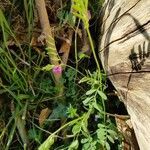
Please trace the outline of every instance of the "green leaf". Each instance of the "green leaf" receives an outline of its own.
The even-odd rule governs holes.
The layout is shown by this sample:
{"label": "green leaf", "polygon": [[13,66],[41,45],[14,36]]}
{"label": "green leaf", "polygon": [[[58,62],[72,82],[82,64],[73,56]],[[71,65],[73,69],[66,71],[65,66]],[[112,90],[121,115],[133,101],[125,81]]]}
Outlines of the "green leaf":
{"label": "green leaf", "polygon": [[104,92],[97,90],[99,91],[97,91],[99,95],[102,99],[107,100],[107,95],[106,97],[105,93],[102,93]]}
{"label": "green leaf", "polygon": [[106,149],[106,150],[110,150],[110,146],[108,142],[105,143]]}
{"label": "green leaf", "polygon": [[41,138],[41,134],[37,131],[39,130],[37,130],[33,128],[34,129],[30,129],[28,132],[29,138],[30,139],[33,141],[35,141],[40,144]]}
{"label": "green leaf", "polygon": [[85,58],[89,58],[90,57],[82,52],[80,53],[79,54],[79,58],[81,59]]}
{"label": "green leaf", "polygon": [[75,12],[73,12],[73,16],[74,15],[80,19],[84,20],[83,16],[82,15]]}
{"label": "green leaf", "polygon": [[77,111],[77,109],[72,107],[71,103],[68,109],[67,108],[67,113],[69,118],[73,118],[78,116]]}
{"label": "green leaf", "polygon": [[109,130],[106,131],[111,135],[109,136],[116,137],[117,135],[118,134],[114,131],[109,129]]}
{"label": "green leaf", "polygon": [[67,115],[67,106],[63,105],[64,104],[59,103],[57,107],[53,109],[53,110],[51,114],[48,119],[50,120],[51,119],[59,119],[63,117],[66,117]]}
{"label": "green leaf", "polygon": [[4,51],[0,46],[0,53],[4,53]]}
{"label": "green leaf", "polygon": [[103,108],[102,110],[102,107],[95,102],[93,104],[94,108],[98,110],[100,112],[102,112]]}
{"label": "green leaf", "polygon": [[85,139],[81,139],[81,143],[83,144],[88,142],[89,139],[87,138],[83,138]]}
{"label": "green leaf", "polygon": [[43,71],[49,71],[53,69],[54,65],[51,65],[49,64],[42,68]]}
{"label": "green leaf", "polygon": [[74,10],[77,12],[81,12],[82,10],[80,6],[78,5],[73,5],[72,8]]}
{"label": "green leaf", "polygon": [[43,144],[42,143],[38,149],[39,150],[50,150],[51,147],[54,143],[54,135],[52,135],[49,137],[48,138]]}
{"label": "green leaf", "polygon": [[[104,141],[105,141],[106,137],[106,133],[104,129],[98,129],[97,132],[97,136],[100,141]],[[100,143],[101,143],[102,142],[100,142]]]}
{"label": "green leaf", "polygon": [[12,127],[10,133],[8,137],[8,141],[6,146],[5,149],[6,150],[8,150],[10,146],[13,139],[16,127],[16,122]]}
{"label": "green leaf", "polygon": [[18,96],[17,94],[17,99],[20,100],[28,99],[32,96],[24,94],[19,94]]}
{"label": "green leaf", "polygon": [[100,139],[96,141],[99,143],[100,143],[100,145],[104,147],[105,143],[105,139],[102,140]]}
{"label": "green leaf", "polygon": [[88,133],[87,125],[88,127],[87,121],[83,121],[81,126],[83,131],[86,133]]}
{"label": "green leaf", "polygon": [[77,123],[79,124],[74,125],[72,129],[73,134],[75,135],[81,131],[81,123]]}
{"label": "green leaf", "polygon": [[107,135],[108,140],[112,143],[114,143],[114,139],[109,135]]}
{"label": "green leaf", "polygon": [[89,136],[86,138],[81,140],[81,142],[83,146],[82,145],[82,150],[89,150],[87,149],[92,150],[96,150],[92,148],[94,148],[96,143],[95,144],[95,140],[94,142],[91,136]]}
{"label": "green leaf", "polygon": [[94,93],[96,90],[97,89],[91,89],[85,93],[87,94],[85,95],[90,95]]}
{"label": "green leaf", "polygon": [[89,78],[85,77],[83,77],[79,82],[79,84],[85,82],[89,80]]}
{"label": "green leaf", "polygon": [[80,53],[79,56],[80,59],[85,58],[85,54],[84,53]]}
{"label": "green leaf", "polygon": [[105,128],[107,127],[103,124],[99,123],[98,126],[98,128]]}
{"label": "green leaf", "polygon": [[76,140],[72,142],[68,149],[69,150],[76,150],[78,148],[79,144],[78,140]]}
{"label": "green leaf", "polygon": [[29,138],[33,140],[34,139],[36,138],[37,134],[35,129],[30,129],[28,132],[28,134]]}
{"label": "green leaf", "polygon": [[90,101],[92,100],[93,96],[89,97],[87,97],[83,102],[84,105],[86,106],[89,102]]}
{"label": "green leaf", "polygon": [[92,144],[88,142],[84,144],[82,148],[82,150],[89,150],[90,148],[90,144]]}

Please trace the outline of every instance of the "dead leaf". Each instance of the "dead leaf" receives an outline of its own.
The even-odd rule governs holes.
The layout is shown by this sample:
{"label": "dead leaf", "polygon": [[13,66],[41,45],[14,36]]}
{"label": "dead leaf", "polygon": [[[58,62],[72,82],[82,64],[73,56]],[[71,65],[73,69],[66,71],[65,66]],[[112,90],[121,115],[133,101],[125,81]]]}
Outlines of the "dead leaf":
{"label": "dead leaf", "polygon": [[46,109],[42,109],[39,116],[39,125],[42,126],[49,115],[52,111],[48,108],[44,108]]}
{"label": "dead leaf", "polygon": [[60,53],[64,54],[62,56],[62,60],[64,64],[67,64],[68,59],[71,45],[73,33],[74,31],[72,29],[68,29],[68,34],[67,32],[68,36],[68,39],[67,39],[63,42],[59,51],[59,53]]}
{"label": "dead leaf", "polygon": [[122,142],[123,148],[123,150],[132,150],[130,149],[135,150],[139,150],[136,138],[134,132],[133,128],[132,127],[131,121],[129,118],[128,120],[125,118],[119,118],[117,117],[115,118],[117,127],[119,132],[122,134],[123,138],[124,138]]}

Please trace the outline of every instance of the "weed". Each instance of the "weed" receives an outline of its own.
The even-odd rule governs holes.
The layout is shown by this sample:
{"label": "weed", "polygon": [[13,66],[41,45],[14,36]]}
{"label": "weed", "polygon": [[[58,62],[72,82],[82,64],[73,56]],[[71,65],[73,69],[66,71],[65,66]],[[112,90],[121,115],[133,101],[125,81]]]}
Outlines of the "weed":
{"label": "weed", "polygon": [[[89,26],[88,8],[91,7],[88,0],[72,0],[70,4],[65,2],[65,6],[57,11],[57,17],[59,21],[59,27],[63,28],[67,23],[67,27],[75,29],[75,40],[74,52],[76,64],[74,69],[74,65],[70,66],[61,62],[61,57],[55,47],[55,39],[51,35],[46,42],[47,44],[46,52],[40,53],[38,54],[34,52],[34,48],[29,43],[25,44],[19,43],[6,18],[2,11],[0,9],[0,31],[2,36],[0,50],[0,93],[4,95],[9,102],[9,120],[3,120],[4,124],[3,130],[0,131],[0,139],[3,149],[10,149],[13,144],[16,143],[15,149],[21,148],[26,149],[31,145],[31,149],[47,150],[52,149],[67,149],[71,150],[80,149],[84,150],[89,149],[93,150],[102,149],[110,150],[112,144],[115,144],[118,139],[118,133],[114,125],[111,120],[107,115],[105,107],[107,101],[108,101],[106,92],[105,94],[106,84],[106,75],[102,72],[95,51],[92,37],[90,33]],[[90,45],[96,64],[96,69],[92,72],[83,68],[84,72],[80,72],[78,68],[78,62],[86,57],[84,54],[80,55],[78,60],[77,36],[82,23],[87,34]],[[34,19],[34,13],[35,5],[33,1],[28,1],[24,0],[23,6],[27,25],[28,42],[31,40],[33,31]],[[59,73],[63,73],[59,81],[61,86],[57,86],[55,79]],[[9,45],[9,38],[16,42],[14,47]],[[93,9],[98,10],[98,9],[94,4]],[[51,64],[47,62],[49,57]],[[43,119],[41,124],[40,121],[41,117]],[[37,50],[42,48],[37,46]],[[52,63],[57,61],[58,64]]]}

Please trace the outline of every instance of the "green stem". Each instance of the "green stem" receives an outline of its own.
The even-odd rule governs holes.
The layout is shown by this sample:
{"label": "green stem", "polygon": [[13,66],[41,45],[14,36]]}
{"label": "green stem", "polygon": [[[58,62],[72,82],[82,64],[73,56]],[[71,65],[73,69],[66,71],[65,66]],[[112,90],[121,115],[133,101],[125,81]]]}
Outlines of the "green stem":
{"label": "green stem", "polygon": [[102,99],[103,110],[104,118],[104,124],[106,121],[106,110],[104,100]]}
{"label": "green stem", "polygon": [[63,129],[70,125],[71,125],[82,119],[84,116],[85,115],[82,116],[67,123],[61,127],[53,133],[42,143],[38,149],[42,149],[41,148],[45,146],[43,145],[47,145],[47,144],[50,140],[52,138],[59,132]]}
{"label": "green stem", "polygon": [[[91,47],[92,52],[96,63],[98,70],[98,72],[99,76],[98,74],[100,82],[101,86],[102,84],[102,78],[100,66],[95,52],[93,43],[91,35],[89,29],[85,29],[87,30],[87,32],[89,39]],[[102,98],[103,111],[105,112],[106,111],[105,106],[104,100]],[[106,120],[106,115],[104,112],[104,124]],[[100,90],[103,91],[102,85],[101,87],[100,85]]]}
{"label": "green stem", "polygon": [[75,35],[75,54],[76,68],[76,73],[75,80],[77,76],[78,64],[78,60],[77,47],[77,31],[79,27],[80,22],[80,18],[79,20],[76,28]]}
{"label": "green stem", "polygon": [[[89,29],[87,28],[86,30],[88,35],[91,48],[95,61],[97,66],[99,75],[100,83],[102,83],[102,79],[100,66],[95,52],[93,43],[91,35]],[[102,91],[102,87],[100,87],[101,89]]]}

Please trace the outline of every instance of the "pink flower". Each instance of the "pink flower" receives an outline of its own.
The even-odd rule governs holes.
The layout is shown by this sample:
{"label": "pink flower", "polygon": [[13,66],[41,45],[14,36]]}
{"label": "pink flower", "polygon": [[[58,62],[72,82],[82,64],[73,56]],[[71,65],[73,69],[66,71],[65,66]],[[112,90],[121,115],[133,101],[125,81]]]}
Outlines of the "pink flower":
{"label": "pink flower", "polygon": [[52,70],[54,74],[61,74],[62,72],[62,67],[59,65],[55,66],[54,66]]}

